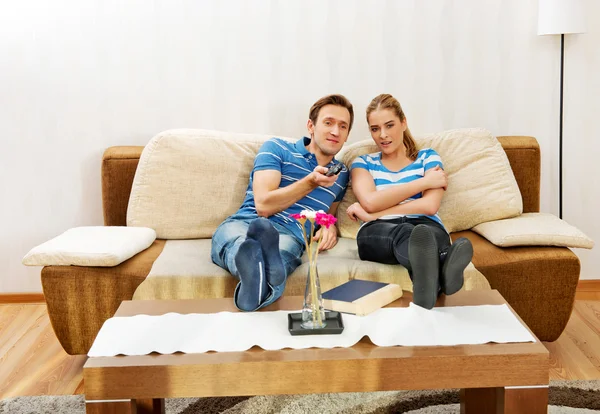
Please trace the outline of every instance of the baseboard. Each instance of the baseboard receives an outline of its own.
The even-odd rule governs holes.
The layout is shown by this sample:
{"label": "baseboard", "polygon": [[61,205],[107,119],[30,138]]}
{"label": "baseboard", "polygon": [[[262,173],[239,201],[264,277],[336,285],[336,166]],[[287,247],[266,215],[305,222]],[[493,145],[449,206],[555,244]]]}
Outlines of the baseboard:
{"label": "baseboard", "polygon": [[577,287],[577,292],[599,292],[600,294],[600,279],[587,279],[585,280],[580,280]]}
{"label": "baseboard", "polygon": [[28,303],[45,303],[45,298],[43,293],[0,293],[0,304]]}

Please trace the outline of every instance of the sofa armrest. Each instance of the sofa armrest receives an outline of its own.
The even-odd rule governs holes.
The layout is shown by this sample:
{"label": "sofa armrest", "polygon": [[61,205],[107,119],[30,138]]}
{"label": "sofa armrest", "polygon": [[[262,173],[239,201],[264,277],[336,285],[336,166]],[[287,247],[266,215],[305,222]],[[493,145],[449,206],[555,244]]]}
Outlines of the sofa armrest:
{"label": "sofa armrest", "polygon": [[498,136],[497,138],[505,151],[519,187],[522,196],[524,213],[535,212],[540,212],[540,187],[541,161],[540,148],[537,141],[534,137],[522,136]]}
{"label": "sofa armrest", "polygon": [[567,247],[543,246],[498,247],[472,231],[462,231],[450,234],[453,241],[463,236],[471,241],[474,251],[472,263],[487,279],[492,289],[497,289],[541,341],[555,341],[565,329],[573,308],[580,271],[580,262],[577,256]]}
{"label": "sofa armrest", "polygon": [[102,196],[104,223],[107,226],[126,226],[127,209],[133,181],[139,160],[144,148],[143,146],[118,146],[108,148],[103,155],[101,176],[102,184]]}

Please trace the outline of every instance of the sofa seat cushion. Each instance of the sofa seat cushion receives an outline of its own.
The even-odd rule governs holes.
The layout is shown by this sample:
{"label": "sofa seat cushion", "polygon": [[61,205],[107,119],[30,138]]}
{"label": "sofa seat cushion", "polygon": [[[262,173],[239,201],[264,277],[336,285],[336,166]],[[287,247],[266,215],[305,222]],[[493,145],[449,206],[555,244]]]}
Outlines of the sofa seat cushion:
{"label": "sofa seat cushion", "polygon": [[[229,273],[212,262],[210,257],[211,239],[197,239],[195,240],[168,240],[161,254],[155,262],[146,279],[136,290],[133,299],[139,300],[162,299],[179,299],[232,297],[237,281]],[[412,291],[412,284],[405,268],[399,265],[388,265],[359,260],[355,239],[341,238],[334,249],[319,254],[318,267],[322,290],[326,291],[347,281],[356,278],[398,284],[406,291]],[[303,262],[288,279],[284,295],[300,296],[304,294],[308,265],[307,254],[302,257]],[[471,263],[465,273],[465,290],[489,289],[489,285],[482,274]]]}

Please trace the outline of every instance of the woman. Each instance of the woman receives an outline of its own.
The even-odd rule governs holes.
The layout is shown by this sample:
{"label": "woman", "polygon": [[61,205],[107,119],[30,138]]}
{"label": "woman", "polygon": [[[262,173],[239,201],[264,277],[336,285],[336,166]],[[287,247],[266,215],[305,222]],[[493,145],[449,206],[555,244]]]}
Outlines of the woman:
{"label": "woman", "polygon": [[351,165],[351,176],[352,188],[359,202],[352,205],[346,211],[351,219],[365,222],[358,231],[357,240],[359,255],[362,260],[391,264],[400,264],[406,267],[413,282],[413,303],[427,309],[433,308],[440,293],[448,295],[454,294],[463,287],[463,271],[472,259],[473,249],[469,239],[461,238],[451,244],[450,237],[437,213],[447,184],[447,179],[440,156],[431,148],[418,149],[408,128],[405,115],[398,101],[390,94],[382,94],[373,99],[366,110],[367,120],[372,138],[380,151],[356,158]]}

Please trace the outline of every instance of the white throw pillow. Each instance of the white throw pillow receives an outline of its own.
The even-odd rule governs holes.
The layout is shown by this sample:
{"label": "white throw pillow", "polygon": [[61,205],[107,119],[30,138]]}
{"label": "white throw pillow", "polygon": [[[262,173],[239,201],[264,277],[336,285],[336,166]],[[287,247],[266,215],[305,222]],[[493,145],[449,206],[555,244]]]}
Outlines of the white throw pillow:
{"label": "white throw pillow", "polygon": [[[488,130],[478,128],[456,129],[414,138],[419,149],[432,148],[439,153],[449,180],[448,190],[444,194],[438,214],[449,232],[453,232],[470,229],[480,223],[517,216],[522,213],[523,207],[520,191],[507,157],[500,143]],[[346,209],[356,199],[350,186],[337,214],[341,235],[347,237],[355,237],[360,224],[350,220],[345,213]],[[349,166],[357,156],[379,151],[371,138],[348,146],[340,155],[342,161]]]}
{"label": "white throw pillow", "polygon": [[495,245],[503,247],[518,246],[559,246],[591,249],[595,242],[578,229],[557,217],[551,214],[543,213],[526,213],[514,218],[481,223],[472,229]]}
{"label": "white throw pillow", "polygon": [[58,236],[32,249],[23,258],[23,264],[30,266],[66,266],[70,265],[81,266],[92,266],[109,267],[117,265],[149,247],[157,237],[154,230],[150,228],[114,226],[92,226],[90,227],[78,227],[70,229]]}
{"label": "white throw pillow", "polygon": [[151,140],[144,149],[134,178],[127,211],[127,225],[154,228],[159,239],[181,239],[210,238],[219,224],[229,216],[238,210],[244,199],[255,157],[261,145],[272,136],[231,133],[217,131],[191,130],[171,130],[160,133]]}

